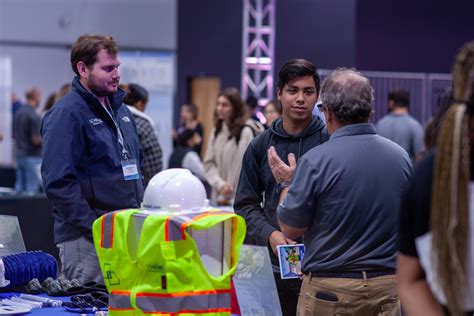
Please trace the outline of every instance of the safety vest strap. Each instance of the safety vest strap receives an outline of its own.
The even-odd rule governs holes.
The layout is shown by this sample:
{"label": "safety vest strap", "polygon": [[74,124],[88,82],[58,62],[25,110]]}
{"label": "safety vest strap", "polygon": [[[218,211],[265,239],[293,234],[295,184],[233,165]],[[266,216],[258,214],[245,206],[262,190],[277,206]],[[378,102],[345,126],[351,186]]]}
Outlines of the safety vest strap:
{"label": "safety vest strap", "polygon": [[186,238],[185,230],[187,226],[189,226],[191,222],[196,221],[203,218],[208,216],[219,215],[229,215],[229,212],[221,211],[209,211],[211,212],[199,213],[194,213],[184,215],[170,216],[166,217],[165,232],[165,241],[172,241],[185,240]]}
{"label": "safety vest strap", "polygon": [[116,214],[116,212],[111,212],[102,216],[101,242],[100,243],[101,248],[111,248],[113,247],[114,221]]}
{"label": "safety vest strap", "polygon": [[212,290],[208,291],[187,292],[173,293],[136,293],[136,306],[145,313],[207,313],[230,312],[230,290]]}
{"label": "safety vest strap", "polygon": [[131,304],[130,298],[131,292],[129,291],[115,291],[113,290],[109,295],[109,309],[116,310],[132,310],[134,309],[132,305]]}
{"label": "safety vest strap", "polygon": [[165,229],[165,240],[168,241],[172,241],[185,240],[186,236],[184,231],[183,224],[187,222],[189,220],[185,217],[181,216],[169,216],[166,218]]}

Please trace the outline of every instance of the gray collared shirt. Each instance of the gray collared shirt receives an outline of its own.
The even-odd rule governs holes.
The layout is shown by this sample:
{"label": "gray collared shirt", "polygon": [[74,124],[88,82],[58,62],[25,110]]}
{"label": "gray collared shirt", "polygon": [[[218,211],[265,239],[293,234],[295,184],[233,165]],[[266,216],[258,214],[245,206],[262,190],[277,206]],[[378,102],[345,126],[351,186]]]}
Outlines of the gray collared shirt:
{"label": "gray collared shirt", "polygon": [[294,227],[309,227],[304,236],[306,251],[302,268],[304,272],[327,271],[354,271],[395,268],[396,239],[397,239],[400,197],[407,184],[411,169],[411,162],[406,152],[398,145],[376,134],[374,126],[368,123],[345,126],[336,130],[331,136],[329,141],[311,150],[299,160],[287,197],[278,208],[277,214],[280,221]]}

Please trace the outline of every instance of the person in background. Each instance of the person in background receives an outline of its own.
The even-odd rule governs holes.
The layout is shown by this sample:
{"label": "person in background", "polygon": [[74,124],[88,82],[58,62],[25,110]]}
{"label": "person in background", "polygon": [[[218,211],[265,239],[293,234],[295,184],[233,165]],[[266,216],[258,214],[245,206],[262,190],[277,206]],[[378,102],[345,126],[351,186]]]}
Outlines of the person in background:
{"label": "person in background", "polygon": [[423,148],[423,128],[420,123],[409,114],[410,96],[408,91],[402,89],[391,91],[388,96],[389,109],[391,109],[390,113],[386,115],[377,123],[376,128],[378,134],[393,141],[406,150],[412,160],[416,160],[418,152],[419,154]]}
{"label": "person in background", "polygon": [[215,125],[211,132],[205,157],[204,162],[206,177],[212,188],[211,197],[211,203],[214,205],[232,205],[241,170],[243,156],[248,145],[254,137],[254,133],[253,129],[245,124],[244,113],[244,105],[239,92],[236,88],[227,88],[218,95],[215,113]]}
{"label": "person in background", "polygon": [[253,96],[248,96],[244,105],[244,112],[245,124],[249,126],[254,130],[254,134],[257,136],[264,132],[265,128],[261,122],[259,120],[256,114],[256,109],[258,105],[258,99]]}
{"label": "person in background", "polygon": [[50,110],[58,100],[59,100],[71,91],[71,83],[67,83],[62,85],[58,91],[56,92],[51,93],[48,97],[43,110],[43,114]]}
{"label": "person in background", "polygon": [[437,149],[417,164],[402,203],[401,210],[401,222],[399,234],[399,249],[397,270],[401,302],[407,315],[453,316],[474,315],[474,266],[472,258],[474,254],[474,156],[474,41],[465,44],[457,54],[452,72],[452,105],[446,107],[447,111],[441,124],[436,144]]}
{"label": "person in background", "polygon": [[143,157],[143,161],[140,168],[146,185],[154,175],[161,171],[163,167],[163,156],[161,147],[159,143],[157,133],[155,129],[155,125],[151,117],[145,114],[144,112],[148,103],[148,90],[137,84],[131,83],[126,86],[129,92],[123,101],[127,105],[135,120],[141,149]]}
{"label": "person in background", "polygon": [[202,142],[201,138],[197,131],[192,129],[185,129],[179,131],[177,145],[174,150],[169,159],[169,168],[184,168],[189,170],[197,177],[202,181],[205,186],[208,186],[203,163],[202,162],[200,157],[193,149],[196,145]]}
{"label": "person in background", "polygon": [[[178,134],[182,131],[188,129],[195,130],[199,135],[202,139],[204,131],[202,124],[199,122],[198,117],[199,112],[198,107],[194,104],[191,103],[187,104],[182,104],[180,111],[180,124],[176,129],[172,131],[173,138],[175,146],[177,145]],[[195,145],[193,149],[195,151],[200,155],[202,147],[202,142]]]}
{"label": "person in background", "polygon": [[427,156],[436,146],[437,139],[440,127],[443,119],[452,102],[451,89],[448,89],[439,96],[437,102],[437,107],[435,115],[429,119],[425,126],[424,131],[423,139],[424,147],[422,151],[418,155],[417,160],[420,160]]}
{"label": "person in background", "polygon": [[13,116],[13,136],[15,140],[16,158],[16,176],[15,189],[17,193],[22,193],[33,194],[38,192],[40,188],[40,176],[39,171],[41,164],[41,146],[42,142],[40,132],[41,118],[37,112],[41,99],[41,93],[38,88],[32,87],[26,91],[26,103],[20,106]]}
{"label": "person in background", "polygon": [[282,116],[282,107],[278,100],[272,100],[267,103],[267,104],[264,109],[264,115],[267,121],[266,120],[266,125],[269,129],[272,126],[273,122]]}
{"label": "person in background", "polygon": [[12,109],[12,115],[14,115],[19,108],[20,108],[22,104],[20,100],[18,98],[15,93],[12,93],[11,97]]}
{"label": "person in background", "polygon": [[43,109],[43,115],[53,107],[56,101],[56,92],[54,92],[49,94],[46,100],[45,105]]}

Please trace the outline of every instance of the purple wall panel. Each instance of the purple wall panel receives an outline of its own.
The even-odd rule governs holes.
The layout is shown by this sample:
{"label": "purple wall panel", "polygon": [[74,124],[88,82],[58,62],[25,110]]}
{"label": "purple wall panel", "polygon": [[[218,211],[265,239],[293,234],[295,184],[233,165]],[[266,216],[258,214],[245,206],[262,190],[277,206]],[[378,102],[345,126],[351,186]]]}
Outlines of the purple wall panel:
{"label": "purple wall panel", "polygon": [[[400,89],[405,89],[409,91],[410,95],[410,114],[424,125],[435,112],[437,107],[436,105],[438,96],[451,86],[451,81],[448,74],[401,73],[389,72],[376,72],[362,71],[362,74],[366,76],[370,81],[374,89],[374,113],[372,117],[372,122],[376,122],[388,112],[388,94],[391,90]],[[325,79],[331,70],[320,70],[320,76]]]}

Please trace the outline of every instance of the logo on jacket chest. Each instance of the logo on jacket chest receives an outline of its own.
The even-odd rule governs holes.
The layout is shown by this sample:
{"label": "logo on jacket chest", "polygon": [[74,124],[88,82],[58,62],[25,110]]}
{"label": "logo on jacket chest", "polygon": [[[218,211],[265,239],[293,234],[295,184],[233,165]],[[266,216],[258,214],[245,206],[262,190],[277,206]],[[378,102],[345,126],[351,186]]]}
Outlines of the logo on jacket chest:
{"label": "logo on jacket chest", "polygon": [[98,118],[94,118],[89,120],[90,124],[94,126],[102,124],[104,122],[100,119]]}

